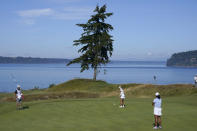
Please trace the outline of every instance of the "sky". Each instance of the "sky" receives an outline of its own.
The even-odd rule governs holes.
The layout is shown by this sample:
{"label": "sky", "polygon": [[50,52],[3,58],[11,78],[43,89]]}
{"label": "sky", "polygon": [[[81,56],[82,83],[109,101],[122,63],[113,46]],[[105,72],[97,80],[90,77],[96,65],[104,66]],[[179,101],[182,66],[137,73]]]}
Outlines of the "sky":
{"label": "sky", "polygon": [[173,53],[193,50],[197,50],[197,0],[0,0],[0,56],[7,56],[14,57],[18,56],[31,57],[54,58],[65,58],[72,59],[78,57],[79,55],[77,51],[79,48],[73,46],[73,41],[79,39],[83,30],[75,24],[86,23],[87,21],[93,13],[93,11],[97,5],[101,6],[105,4],[107,5],[107,12],[114,12],[113,16],[109,17],[106,22],[111,24],[115,29],[109,33],[113,36],[114,42],[114,50],[111,60],[146,60],[150,61],[154,60],[159,61],[166,61]]}

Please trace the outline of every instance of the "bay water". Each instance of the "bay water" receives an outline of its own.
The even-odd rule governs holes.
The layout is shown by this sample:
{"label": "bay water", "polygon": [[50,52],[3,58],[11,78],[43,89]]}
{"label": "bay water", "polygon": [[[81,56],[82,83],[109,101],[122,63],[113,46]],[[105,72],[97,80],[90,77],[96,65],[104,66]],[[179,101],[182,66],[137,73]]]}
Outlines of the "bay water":
{"label": "bay water", "polygon": [[[155,84],[194,84],[193,76],[197,74],[197,68],[186,68],[170,67],[166,67],[165,62],[159,61],[113,61],[106,65],[99,68],[99,72],[97,78],[99,80],[103,80],[109,83],[121,84],[126,83],[134,83]],[[43,88],[48,88],[50,84],[58,84],[72,79],[79,78],[86,78],[91,79],[93,76],[93,70],[83,71],[85,72],[80,73],[80,65],[76,64],[70,66],[66,66],[66,64],[0,64],[0,92],[14,92],[17,84],[21,85],[23,90],[32,89],[36,87]],[[152,78],[156,75],[156,79]]]}

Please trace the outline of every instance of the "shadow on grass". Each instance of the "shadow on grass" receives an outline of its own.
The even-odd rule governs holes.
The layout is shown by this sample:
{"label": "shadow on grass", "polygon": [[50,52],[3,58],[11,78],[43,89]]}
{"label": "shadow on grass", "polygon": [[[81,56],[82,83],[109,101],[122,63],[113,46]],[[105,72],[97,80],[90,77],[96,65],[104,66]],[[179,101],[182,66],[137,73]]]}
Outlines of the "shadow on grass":
{"label": "shadow on grass", "polygon": [[24,106],[20,109],[22,110],[29,109],[29,106]]}

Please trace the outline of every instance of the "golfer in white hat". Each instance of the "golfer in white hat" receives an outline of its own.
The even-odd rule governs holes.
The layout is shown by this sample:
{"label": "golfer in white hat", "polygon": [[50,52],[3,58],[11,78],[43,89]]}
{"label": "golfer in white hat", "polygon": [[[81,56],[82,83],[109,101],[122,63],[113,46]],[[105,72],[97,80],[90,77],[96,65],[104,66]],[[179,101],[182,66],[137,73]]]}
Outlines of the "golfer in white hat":
{"label": "golfer in white hat", "polygon": [[22,100],[23,96],[20,85],[17,85],[17,89],[15,91],[16,103],[17,109],[22,109]]}
{"label": "golfer in white hat", "polygon": [[161,100],[159,92],[156,92],[155,94],[156,98],[153,100],[152,104],[154,107],[154,113],[155,123],[153,129],[157,129],[160,128],[161,129],[162,128],[161,123],[162,107],[161,109],[162,102],[162,98]]}

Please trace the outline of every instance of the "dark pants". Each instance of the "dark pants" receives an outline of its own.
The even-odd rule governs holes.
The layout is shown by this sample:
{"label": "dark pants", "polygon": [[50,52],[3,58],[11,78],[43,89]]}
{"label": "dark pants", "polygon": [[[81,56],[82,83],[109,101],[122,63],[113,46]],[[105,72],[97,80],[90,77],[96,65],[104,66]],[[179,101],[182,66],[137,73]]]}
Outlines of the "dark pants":
{"label": "dark pants", "polygon": [[21,97],[20,99],[18,98],[16,98],[16,102],[19,103],[23,102],[22,101]]}

